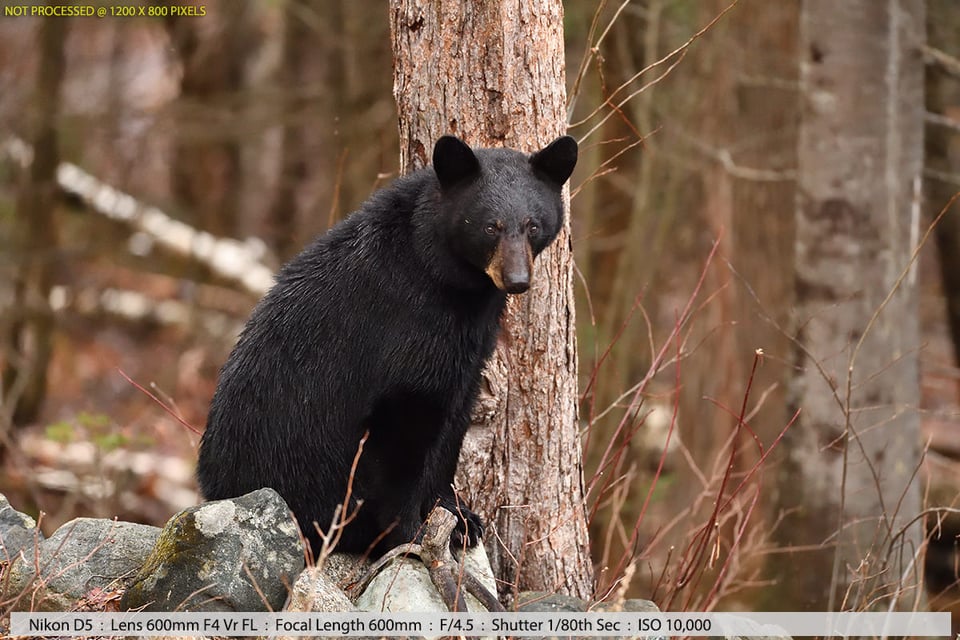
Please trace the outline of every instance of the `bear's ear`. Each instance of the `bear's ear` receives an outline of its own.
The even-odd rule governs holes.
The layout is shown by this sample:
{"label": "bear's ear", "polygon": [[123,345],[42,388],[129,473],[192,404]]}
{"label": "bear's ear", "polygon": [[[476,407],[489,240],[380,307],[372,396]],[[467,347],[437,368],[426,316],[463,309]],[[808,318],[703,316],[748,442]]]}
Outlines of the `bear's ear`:
{"label": "bear's ear", "polygon": [[543,149],[533,154],[530,158],[530,163],[533,169],[559,185],[563,185],[571,175],[576,164],[578,156],[578,145],[574,138],[567,136],[562,136],[555,140]]}
{"label": "bear's ear", "polygon": [[476,156],[470,147],[460,139],[451,135],[445,135],[436,142],[433,153],[433,166],[442,189],[447,189],[468,179],[480,174],[480,165]]}

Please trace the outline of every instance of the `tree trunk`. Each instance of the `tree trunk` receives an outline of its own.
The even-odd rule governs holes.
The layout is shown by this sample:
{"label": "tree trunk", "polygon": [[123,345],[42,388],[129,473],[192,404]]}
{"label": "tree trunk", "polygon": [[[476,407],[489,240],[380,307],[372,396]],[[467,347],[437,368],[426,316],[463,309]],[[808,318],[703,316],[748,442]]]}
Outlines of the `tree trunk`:
{"label": "tree trunk", "polygon": [[[577,368],[569,216],[555,243],[538,259],[530,293],[512,298],[505,316],[501,343],[485,374],[485,387],[461,456],[458,487],[475,510],[484,515],[489,529],[485,538],[497,578],[517,590],[537,589],[588,597],[593,587],[585,514],[577,414]],[[400,115],[401,172],[427,165],[434,140],[444,133],[454,133],[477,147],[506,146],[526,151],[536,150],[565,132],[563,10],[560,1],[440,3],[427,0],[392,0],[390,6],[395,62],[395,93]]]}
{"label": "tree trunk", "polygon": [[838,3],[827,0],[806,0],[801,15],[801,120],[799,141],[796,266],[795,371],[790,390],[791,402],[802,411],[787,446],[790,458],[779,481],[781,507],[793,510],[777,531],[782,543],[813,547],[782,567],[780,608],[857,609],[884,606],[893,599],[898,606],[912,607],[920,596],[917,558],[922,542],[921,523],[906,524],[920,512],[920,492],[914,474],[920,461],[917,296],[912,272],[903,276],[916,241],[919,203],[916,199],[922,166],[923,70],[920,48],[925,36],[923,0],[850,0]]}
{"label": "tree trunk", "polygon": [[[960,188],[960,75],[938,64],[926,66],[926,102],[928,111],[936,116],[927,122],[925,141],[925,188],[927,221],[934,219]],[[930,519],[927,528],[930,538],[925,559],[925,577],[932,610],[948,610],[953,614],[953,637],[960,633],[960,604],[957,600],[960,572],[958,553],[960,546],[960,515],[947,513],[942,518]],[[946,320],[953,351],[937,353],[932,364],[938,369],[943,365],[960,366],[960,207],[955,203],[951,210],[939,220],[934,232],[938,251],[938,264],[943,295],[944,315],[933,320],[938,323]],[[927,5],[928,42],[931,46],[956,59],[960,56],[960,6],[953,0],[928,0]],[[954,480],[942,474],[928,474],[929,507],[952,506],[956,489]],[[949,424],[940,437],[933,437],[929,447],[955,459],[955,424]],[[938,402],[927,403],[926,408],[936,410]],[[938,485],[948,489],[946,493],[936,491]],[[938,493],[945,497],[937,500]]]}
{"label": "tree trunk", "polygon": [[[303,19],[308,8],[302,0],[290,0],[284,5],[283,14],[284,23],[282,53],[283,62],[277,72],[282,78],[279,91],[282,92],[280,167],[276,190],[268,215],[266,235],[273,251],[284,260],[291,258],[303,244],[298,236],[297,211],[297,195],[308,175],[306,139],[307,131],[298,113],[303,109],[303,86],[308,80],[305,76],[305,68],[308,63],[313,35]],[[338,8],[340,3],[332,2],[326,6]],[[335,93],[339,87],[333,87]]]}
{"label": "tree trunk", "polygon": [[14,280],[12,322],[6,327],[7,339],[3,356],[5,364],[2,376],[3,388],[0,397],[0,408],[11,413],[3,416],[18,425],[36,419],[46,395],[47,369],[52,353],[54,321],[48,302],[56,258],[57,240],[54,211],[57,202],[55,176],[59,161],[57,119],[60,107],[60,90],[65,66],[64,47],[67,19],[45,19],[40,21],[39,32],[40,58],[32,108],[27,111],[29,126],[26,136],[33,149],[33,161],[23,176],[17,195],[13,234],[15,251],[20,267]]}
{"label": "tree trunk", "polygon": [[172,171],[173,189],[179,205],[190,215],[188,221],[204,230],[220,236],[235,235],[242,173],[239,138],[244,134],[236,130],[238,96],[244,84],[244,65],[255,41],[252,31],[246,28],[251,6],[249,2],[237,2],[230,6],[220,4],[206,9],[212,14],[202,20],[180,17],[169,18],[167,24],[173,46],[182,63],[181,92],[178,103],[178,129]]}
{"label": "tree trunk", "polygon": [[[950,128],[942,119],[929,125],[930,134],[926,138],[926,165],[935,174],[925,182],[929,213],[935,217],[960,187],[960,128]],[[955,210],[942,218],[935,229],[947,322],[953,343],[954,364],[960,367],[960,249],[960,212]],[[946,118],[956,127],[960,126],[960,78],[946,75],[939,66],[928,66],[926,72],[927,107],[933,113]],[[960,8],[953,2],[933,2],[928,5],[931,46],[938,48],[955,57],[960,56]]]}

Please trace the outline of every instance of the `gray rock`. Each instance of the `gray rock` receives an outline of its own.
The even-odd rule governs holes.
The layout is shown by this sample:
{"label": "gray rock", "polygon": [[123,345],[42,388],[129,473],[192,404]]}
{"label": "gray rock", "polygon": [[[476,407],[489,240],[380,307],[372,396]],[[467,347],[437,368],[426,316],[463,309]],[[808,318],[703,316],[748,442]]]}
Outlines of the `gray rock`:
{"label": "gray rock", "polygon": [[584,601],[574,597],[561,594],[533,591],[518,593],[517,602],[517,611],[524,612],[587,612],[589,604]]}
{"label": "gray rock", "polygon": [[322,563],[323,574],[341,589],[346,590],[361,579],[368,571],[373,564],[373,560],[364,555],[344,552],[336,552],[330,554]]}
{"label": "gray rock", "polygon": [[280,610],[295,580],[304,567],[303,549],[298,530],[287,505],[273,489],[262,489],[234,499],[210,502],[184,510],[172,518],[166,525],[142,568],[120,601],[123,609],[141,608],[152,611],[257,611]]}
{"label": "gray rock", "polygon": [[[560,612],[587,612],[589,603],[574,597],[562,594],[534,591],[528,591],[518,593],[515,604],[518,612],[543,612],[547,613]],[[533,636],[531,640],[554,640],[560,636]],[[580,636],[562,636],[566,638],[580,638]]]}
{"label": "gray rock", "polygon": [[[639,599],[629,599],[618,602],[603,602],[592,605],[580,599],[565,595],[531,591],[519,593],[517,600],[518,611],[531,612],[582,612],[591,611],[656,613],[661,612],[656,604],[651,601]],[[667,640],[667,636],[631,636],[638,640]],[[557,636],[545,636],[544,640],[548,638],[552,640]],[[590,636],[576,636],[585,640]]]}
{"label": "gray rock", "polygon": [[741,629],[745,626],[750,629],[750,633],[744,636],[729,634],[710,636],[708,640],[791,640],[781,627],[773,625],[767,625],[756,623],[746,618],[739,618],[737,627]]}
{"label": "gray rock", "polygon": [[[649,613],[660,613],[659,607],[651,601],[640,599],[627,599],[623,601],[620,610],[626,612]],[[642,637],[646,640],[668,640],[668,637],[664,635]]]}
{"label": "gray rock", "polygon": [[19,610],[53,611],[70,610],[77,601],[94,589],[110,590],[123,589],[140,567],[160,533],[159,527],[102,519],[78,518],[63,525],[48,539],[38,543],[39,577],[35,571],[35,562],[33,556],[18,558],[11,567],[9,583],[6,591],[8,598],[23,594],[17,605]]}
{"label": "gray rock", "polygon": [[[444,612],[448,610],[432,581],[426,568],[421,560],[415,557],[398,557],[380,570],[356,601],[357,608],[363,611],[382,612]],[[497,593],[495,580],[483,545],[481,543],[466,552],[465,567],[493,594]],[[472,595],[464,595],[469,611],[481,612],[486,610]]]}
{"label": "gray rock", "polygon": [[33,518],[12,508],[5,496],[0,493],[0,562],[12,562],[17,556],[21,550],[33,551],[35,544],[45,539],[42,533],[38,528]]}
{"label": "gray rock", "polygon": [[622,606],[619,610],[626,612],[658,613],[661,611],[656,604],[651,601],[640,599],[626,599],[622,604]]}
{"label": "gray rock", "polygon": [[357,610],[337,584],[327,574],[326,568],[311,567],[301,573],[294,585],[287,604],[284,609],[291,612],[349,612]]}

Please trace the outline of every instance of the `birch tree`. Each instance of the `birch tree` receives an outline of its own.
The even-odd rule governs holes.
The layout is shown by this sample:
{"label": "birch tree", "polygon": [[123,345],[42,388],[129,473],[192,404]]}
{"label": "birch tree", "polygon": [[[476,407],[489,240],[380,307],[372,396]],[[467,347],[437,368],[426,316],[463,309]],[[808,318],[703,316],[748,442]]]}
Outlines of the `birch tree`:
{"label": "birch tree", "polygon": [[796,265],[795,372],[791,388],[792,404],[802,412],[787,447],[790,460],[780,479],[781,506],[790,517],[778,530],[782,543],[806,547],[799,563],[795,557],[781,567],[782,607],[857,608],[894,599],[908,607],[918,595],[918,554],[923,537],[919,522],[910,523],[920,510],[920,492],[914,475],[920,460],[917,293],[910,258],[918,238],[919,189],[922,160],[924,3],[920,0],[850,0],[838,3],[827,0],[806,0],[801,15],[801,120],[799,140]]}

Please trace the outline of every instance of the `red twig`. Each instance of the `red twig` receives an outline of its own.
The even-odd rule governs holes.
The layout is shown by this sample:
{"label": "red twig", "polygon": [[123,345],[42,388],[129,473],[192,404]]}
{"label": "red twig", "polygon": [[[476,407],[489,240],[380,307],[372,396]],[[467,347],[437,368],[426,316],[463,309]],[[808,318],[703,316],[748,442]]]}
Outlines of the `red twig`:
{"label": "red twig", "polygon": [[128,376],[123,370],[118,367],[117,370],[129,383],[153,400],[157,404],[167,413],[185,427],[197,435],[201,435],[203,433],[188,422],[173,409],[168,406],[151,392]]}

